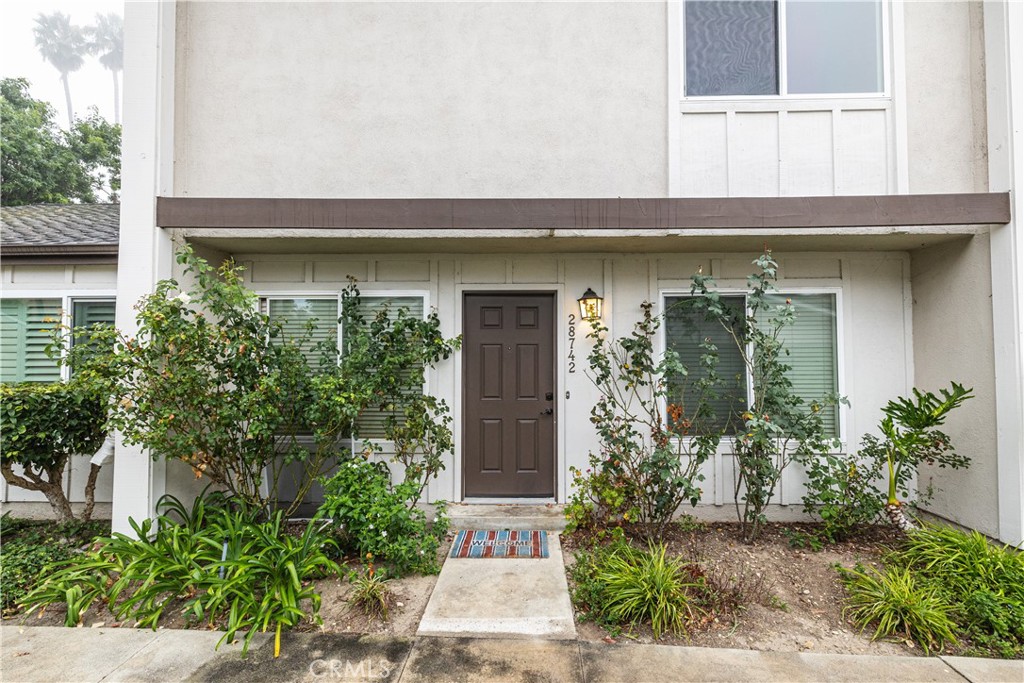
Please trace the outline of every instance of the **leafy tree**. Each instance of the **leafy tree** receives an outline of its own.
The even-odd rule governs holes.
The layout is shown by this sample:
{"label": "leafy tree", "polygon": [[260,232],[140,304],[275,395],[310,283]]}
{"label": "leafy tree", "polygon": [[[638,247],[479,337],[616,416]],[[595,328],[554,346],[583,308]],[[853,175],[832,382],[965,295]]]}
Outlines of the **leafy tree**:
{"label": "leafy tree", "polygon": [[756,271],[747,278],[748,288],[746,311],[736,311],[725,304],[711,277],[699,272],[692,276],[693,307],[704,314],[707,320],[719,323],[730,334],[742,358],[752,385],[752,397],[732,439],[736,471],[734,497],[744,542],[751,543],[757,539],[766,521],[764,512],[776,490],[784,469],[794,460],[805,462],[840,446],[839,440],[827,436],[822,417],[822,407],[846,400],[833,395],[808,404],[795,393],[787,374],[791,368],[784,360],[789,351],[783,346],[782,331],[794,322],[796,313],[790,300],[779,306],[773,297],[778,266],[767,249],[753,264]]}
{"label": "leafy tree", "polygon": [[77,119],[70,132],[65,137],[76,161],[91,176],[94,189],[106,192],[108,201],[117,203],[121,184],[120,166],[121,150],[121,124],[112,124],[102,117],[93,106],[87,118]]}
{"label": "leafy tree", "polygon": [[33,99],[29,94],[29,82],[24,79],[4,79],[0,84],[0,113],[3,123],[3,134],[0,138],[0,193],[3,205],[10,206],[37,203],[66,203],[74,198],[84,201],[94,201],[91,177],[77,161],[73,152],[66,143],[63,133],[53,122],[54,110],[45,102]]}
{"label": "leafy tree", "polygon": [[65,94],[69,126],[73,127],[74,112],[68,78],[69,74],[81,68],[84,63],[84,55],[90,50],[85,31],[80,27],[72,24],[68,15],[58,11],[48,15],[40,13],[36,18],[36,25],[34,29],[35,43],[42,57],[60,72]]}
{"label": "leafy tree", "polygon": [[0,83],[0,117],[3,123],[3,134],[0,138],[0,200],[4,206],[44,203],[96,202],[98,192],[107,192],[109,200],[116,201],[120,185],[120,126],[106,121],[93,110],[87,118],[78,120],[69,132],[61,130],[54,122],[54,110],[48,103],[30,97],[29,82],[24,79],[3,79]]}
{"label": "leafy tree", "polygon": [[114,101],[114,124],[120,124],[120,95],[119,74],[123,69],[123,21],[121,16],[115,13],[96,14],[96,23],[86,29],[89,41],[88,46],[91,53],[97,56],[101,64],[112,73]]}
{"label": "leafy tree", "polygon": [[[74,515],[63,487],[64,472],[71,455],[93,453],[102,445],[105,435],[105,404],[90,387],[80,382],[73,381],[66,383],[25,383],[0,386],[0,471],[9,485],[44,493],[60,525],[74,520]],[[92,465],[86,487],[86,505],[82,519],[87,522],[93,510],[95,486],[100,466]],[[15,464],[22,468],[20,473],[14,470]]]}

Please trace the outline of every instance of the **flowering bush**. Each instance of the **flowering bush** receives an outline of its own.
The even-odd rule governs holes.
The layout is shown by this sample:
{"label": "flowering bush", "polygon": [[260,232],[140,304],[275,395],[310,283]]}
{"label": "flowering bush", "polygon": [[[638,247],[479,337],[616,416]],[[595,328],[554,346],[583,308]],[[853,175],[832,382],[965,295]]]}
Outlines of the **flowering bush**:
{"label": "flowering bush", "polygon": [[412,572],[435,574],[440,570],[436,554],[441,540],[447,531],[448,522],[443,506],[438,505],[433,520],[429,522],[425,512],[416,505],[420,490],[418,481],[405,480],[393,486],[386,463],[373,462],[358,456],[342,463],[336,474],[324,481],[324,502],[318,514],[334,520],[348,546],[367,559],[384,558],[390,564],[394,576]]}
{"label": "flowering bush", "polygon": [[693,308],[702,312],[707,320],[719,323],[730,333],[750,375],[752,395],[732,440],[736,473],[734,499],[744,542],[754,542],[767,519],[764,512],[776,490],[783,471],[794,460],[806,462],[839,447],[839,440],[827,436],[822,417],[822,407],[846,400],[837,396],[824,396],[818,401],[809,404],[794,393],[792,383],[787,376],[790,366],[784,362],[786,352],[780,333],[795,320],[795,310],[788,298],[784,304],[776,304],[771,296],[775,289],[778,265],[768,249],[752,263],[756,270],[747,279],[750,290],[746,297],[746,310],[737,312],[726,306],[711,277],[698,272],[692,276]]}
{"label": "flowering bush", "polygon": [[696,506],[700,498],[700,466],[714,453],[722,434],[709,425],[714,421],[706,400],[712,394],[716,380],[717,357],[706,353],[702,358],[708,377],[695,382],[696,405],[691,407],[669,402],[666,412],[662,408],[670,397],[670,379],[678,383],[686,381],[688,374],[675,351],[668,349],[660,359],[654,359],[654,339],[662,319],[653,315],[651,302],[641,304],[642,316],[631,335],[612,341],[605,340],[606,328],[597,323],[588,337],[595,342],[589,357],[589,375],[601,394],[590,415],[601,442],[600,454],[590,454],[590,467],[585,474],[573,469],[575,492],[566,510],[571,529],[614,521],[637,522],[639,532],[659,539],[684,501]]}

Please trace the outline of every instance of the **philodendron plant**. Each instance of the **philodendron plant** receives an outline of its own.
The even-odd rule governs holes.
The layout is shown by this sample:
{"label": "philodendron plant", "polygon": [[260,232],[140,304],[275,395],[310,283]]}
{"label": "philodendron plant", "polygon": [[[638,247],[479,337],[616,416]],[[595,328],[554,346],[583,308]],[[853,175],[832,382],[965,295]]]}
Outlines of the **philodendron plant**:
{"label": "philodendron plant", "polygon": [[[915,529],[916,525],[904,512],[904,504],[898,498],[897,489],[905,489],[912,472],[922,461],[956,469],[970,465],[970,459],[956,453],[948,436],[936,428],[944,423],[949,413],[973,396],[972,391],[952,381],[950,389],[942,389],[939,396],[931,392],[922,392],[915,388],[913,399],[901,397],[891,401],[883,408],[884,417],[880,424],[884,440],[875,444],[884,447],[888,473],[888,494],[885,512],[894,526],[904,532]],[[865,437],[866,445],[872,445],[873,437]]]}

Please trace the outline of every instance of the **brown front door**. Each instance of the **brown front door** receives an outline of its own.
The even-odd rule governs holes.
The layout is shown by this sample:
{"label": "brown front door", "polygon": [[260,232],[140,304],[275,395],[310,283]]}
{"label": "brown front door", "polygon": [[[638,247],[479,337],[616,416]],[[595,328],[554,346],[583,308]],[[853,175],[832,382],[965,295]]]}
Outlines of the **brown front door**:
{"label": "brown front door", "polygon": [[463,354],[464,418],[463,442],[464,492],[466,497],[554,497],[555,441],[554,294],[505,294],[466,294],[464,300],[464,350]]}

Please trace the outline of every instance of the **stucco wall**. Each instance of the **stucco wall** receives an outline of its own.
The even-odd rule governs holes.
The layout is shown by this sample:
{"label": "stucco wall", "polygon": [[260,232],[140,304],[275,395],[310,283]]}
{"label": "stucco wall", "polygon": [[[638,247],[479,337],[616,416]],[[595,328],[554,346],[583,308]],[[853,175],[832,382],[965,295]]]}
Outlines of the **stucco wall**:
{"label": "stucco wall", "polygon": [[657,2],[329,3],[178,3],[175,110],[175,194],[185,196],[404,197],[665,195],[667,191],[666,6]]}
{"label": "stucco wall", "polygon": [[916,193],[962,192],[984,191],[988,189],[986,138],[984,39],[981,2],[955,1],[916,1],[904,3],[906,31],[906,100],[910,191]]}
{"label": "stucco wall", "polygon": [[974,459],[969,469],[956,471],[926,466],[921,467],[919,474],[922,485],[933,484],[937,489],[934,499],[927,509],[936,514],[995,537],[999,535],[997,480],[994,363],[992,332],[990,249],[988,235],[978,235],[970,240],[927,248],[912,253],[911,264],[914,311],[913,324],[914,330],[915,386],[925,390],[937,391],[956,381],[973,388],[975,397],[951,414],[944,428],[962,453]]}
{"label": "stucco wall", "polygon": [[[579,314],[576,300],[588,286],[605,296],[605,321],[617,337],[629,333],[640,312],[638,303],[666,291],[688,292],[690,275],[700,266],[717,277],[722,287],[743,289],[755,254],[579,254],[552,256],[533,255],[379,254],[309,255],[238,254],[237,258],[247,266],[247,284],[259,294],[336,294],[345,286],[348,273],[361,278],[361,291],[398,290],[425,292],[429,305],[437,307],[444,334],[461,333],[461,302],[464,291],[546,290],[557,292],[557,338],[558,500],[566,500],[569,465],[586,469],[588,452],[600,447],[588,417],[598,395],[584,371],[589,342],[585,340],[586,325],[577,322],[576,372],[568,372],[568,314]],[[841,389],[853,404],[844,414],[843,437],[848,447],[856,446],[864,432],[873,429],[884,401],[909,390],[911,373],[909,302],[909,257],[903,253],[777,254],[781,264],[780,289],[826,289],[839,292]],[[701,514],[730,517],[733,476],[730,457],[723,454],[705,467],[704,501],[709,507]],[[457,444],[461,434],[461,355],[454,356],[428,375],[428,388],[452,405]],[[460,500],[462,488],[458,450],[429,490],[430,499]],[[795,468],[786,474],[778,500],[791,506],[800,504],[802,474]],[[179,490],[189,473],[168,470],[168,490]]]}

